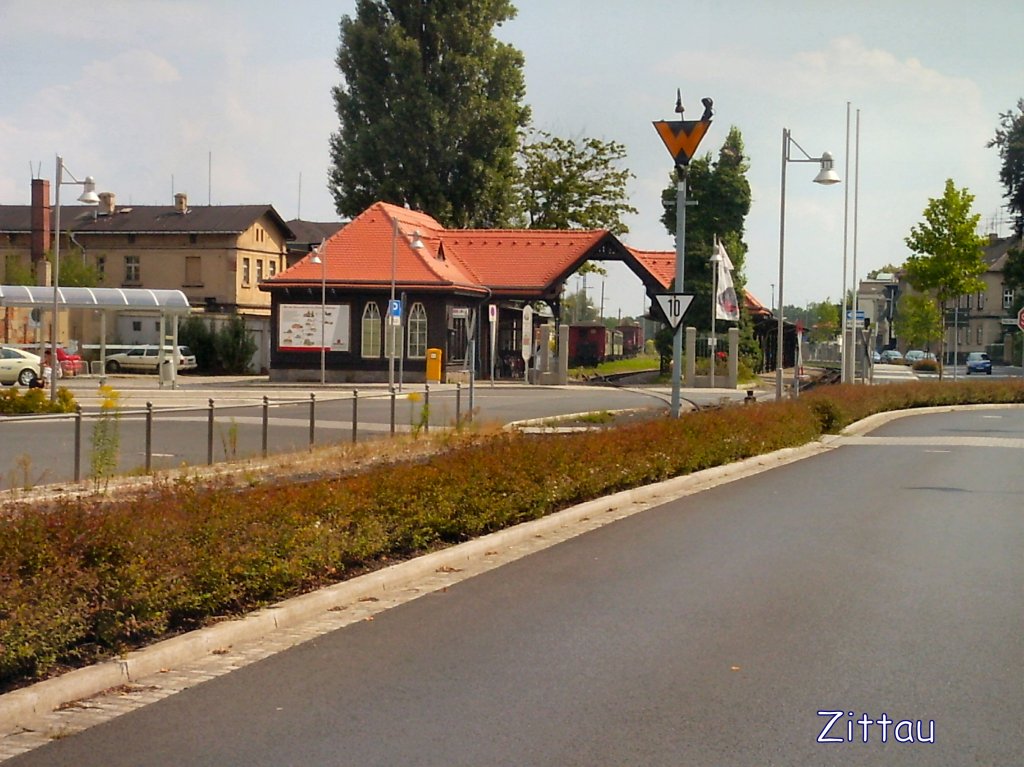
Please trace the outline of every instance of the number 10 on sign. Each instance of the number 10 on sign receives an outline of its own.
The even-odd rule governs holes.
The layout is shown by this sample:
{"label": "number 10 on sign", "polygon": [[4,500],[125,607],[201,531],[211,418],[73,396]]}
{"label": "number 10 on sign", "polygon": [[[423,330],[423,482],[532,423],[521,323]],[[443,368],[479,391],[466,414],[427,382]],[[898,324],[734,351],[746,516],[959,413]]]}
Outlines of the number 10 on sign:
{"label": "number 10 on sign", "polygon": [[677,328],[695,296],[679,293],[665,293],[656,296],[659,305],[668,322],[673,329]]}

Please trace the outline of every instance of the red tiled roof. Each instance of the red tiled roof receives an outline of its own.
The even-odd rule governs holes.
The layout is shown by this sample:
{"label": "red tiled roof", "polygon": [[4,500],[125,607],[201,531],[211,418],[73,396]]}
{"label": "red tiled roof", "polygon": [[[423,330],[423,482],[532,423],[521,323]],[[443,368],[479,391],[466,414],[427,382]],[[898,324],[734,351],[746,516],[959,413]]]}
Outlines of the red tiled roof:
{"label": "red tiled roof", "polygon": [[[559,231],[543,230],[447,230],[429,215],[381,202],[377,202],[328,239],[321,248],[321,257],[325,259],[326,280],[333,287],[379,287],[390,285],[392,274],[392,247],[395,246],[395,282],[398,289],[439,290],[458,289],[481,293],[490,292],[533,295],[541,293],[560,277],[569,273],[585,260],[588,253],[610,235],[604,230]],[[266,281],[266,285],[283,286],[319,284],[322,278],[321,265],[312,263],[312,252],[289,269]],[[421,250],[411,247],[416,233],[424,245]],[[399,235],[393,238],[396,221]]]}
{"label": "red tiled roof", "polygon": [[666,290],[671,287],[675,277],[676,255],[674,251],[652,251],[640,250],[626,246],[627,249],[634,257]]}

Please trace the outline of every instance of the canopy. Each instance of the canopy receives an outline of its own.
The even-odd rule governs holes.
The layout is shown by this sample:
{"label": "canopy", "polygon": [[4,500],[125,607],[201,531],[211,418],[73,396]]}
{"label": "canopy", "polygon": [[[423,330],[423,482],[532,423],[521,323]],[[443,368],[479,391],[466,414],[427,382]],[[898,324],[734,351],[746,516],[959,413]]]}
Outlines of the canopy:
{"label": "canopy", "polygon": [[[148,310],[165,314],[188,314],[192,310],[183,291],[120,288],[57,287],[57,305],[64,308],[117,309],[137,311]],[[54,302],[53,287],[17,285],[13,286],[2,285],[0,289],[0,306],[13,307],[52,307]]]}

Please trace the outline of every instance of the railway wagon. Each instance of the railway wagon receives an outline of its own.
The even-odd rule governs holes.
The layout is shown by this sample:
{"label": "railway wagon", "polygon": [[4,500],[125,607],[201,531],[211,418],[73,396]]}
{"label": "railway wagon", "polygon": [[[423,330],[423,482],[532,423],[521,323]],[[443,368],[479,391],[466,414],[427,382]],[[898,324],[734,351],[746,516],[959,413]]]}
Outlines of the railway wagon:
{"label": "railway wagon", "polygon": [[622,325],[615,328],[622,333],[622,356],[628,358],[634,357],[642,352],[644,345],[644,340],[643,329],[638,325]]}
{"label": "railway wagon", "polygon": [[623,334],[620,329],[610,330],[601,323],[578,323],[569,326],[569,349],[568,364],[572,367],[592,367],[602,362],[621,358],[623,354]]}

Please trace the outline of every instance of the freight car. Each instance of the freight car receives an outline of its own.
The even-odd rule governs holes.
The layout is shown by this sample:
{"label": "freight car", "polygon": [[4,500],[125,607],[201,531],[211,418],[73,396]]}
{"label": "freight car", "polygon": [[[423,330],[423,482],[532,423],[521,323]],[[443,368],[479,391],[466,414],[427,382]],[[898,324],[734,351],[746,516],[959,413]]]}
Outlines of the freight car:
{"label": "freight car", "polygon": [[621,325],[616,328],[622,335],[622,356],[628,358],[635,357],[643,351],[644,343],[643,329],[638,325]]}
{"label": "freight car", "polygon": [[570,367],[592,367],[602,362],[618,359],[623,356],[623,333],[620,329],[610,330],[600,323],[582,323],[569,326],[569,348],[568,363]]}

